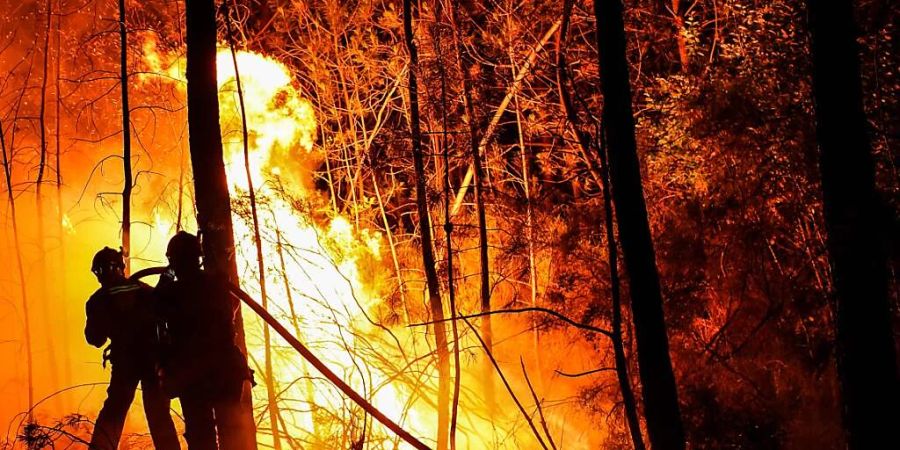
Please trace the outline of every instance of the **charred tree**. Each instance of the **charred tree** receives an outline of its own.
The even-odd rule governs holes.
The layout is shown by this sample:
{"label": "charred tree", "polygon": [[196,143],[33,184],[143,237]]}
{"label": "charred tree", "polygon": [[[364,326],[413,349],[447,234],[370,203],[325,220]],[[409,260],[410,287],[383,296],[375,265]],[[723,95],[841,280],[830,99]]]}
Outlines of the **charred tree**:
{"label": "charred tree", "polygon": [[900,446],[895,429],[898,422],[898,378],[888,299],[887,243],[886,222],[875,186],[875,167],[863,104],[859,54],[852,2],[845,0],[826,1],[809,0],[809,10],[817,138],[820,154],[820,169],[828,250],[835,289],[837,356],[845,425],[850,449],[893,448]]}
{"label": "charred tree", "polygon": [[637,153],[629,74],[626,56],[626,47],[622,0],[594,0],[594,10],[597,27],[596,33],[603,100],[602,118],[607,138],[611,187],[626,270],[628,274],[639,367],[648,433],[652,448],[656,450],[685,449],[684,433],[679,409],[675,379],[670,358],[659,276],[657,270],[647,211],[643,194],[640,167]]}
{"label": "charred tree", "polygon": [[[206,270],[227,278],[234,283],[238,282],[229,192],[224,164],[222,139],[219,121],[219,108],[217,84],[216,55],[217,30],[216,23],[216,8],[213,0],[188,0],[186,4],[186,36],[188,129],[191,160],[193,170],[198,229],[203,239],[204,263]],[[239,307],[235,312],[236,341],[246,355],[246,348],[241,311]],[[244,395],[245,418],[252,423],[252,411],[251,396]],[[254,434],[246,437],[252,447],[256,446]]]}
{"label": "charred tree", "polygon": [[419,111],[418,92],[416,73],[418,69],[418,56],[412,29],[412,9],[411,0],[403,0],[403,21],[405,41],[410,61],[408,73],[409,80],[409,115],[415,176],[416,201],[425,275],[434,331],[438,373],[438,423],[437,450],[446,450],[448,445],[449,407],[449,355],[443,308],[432,245],[433,241],[429,216]]}

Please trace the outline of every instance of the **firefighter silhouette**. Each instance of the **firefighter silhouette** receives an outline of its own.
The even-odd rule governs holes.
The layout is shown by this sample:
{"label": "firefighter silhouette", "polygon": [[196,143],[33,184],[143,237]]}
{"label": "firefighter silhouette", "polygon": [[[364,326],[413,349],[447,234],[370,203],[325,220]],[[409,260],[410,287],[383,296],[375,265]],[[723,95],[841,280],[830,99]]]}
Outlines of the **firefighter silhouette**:
{"label": "firefighter silhouette", "polygon": [[246,414],[241,405],[243,397],[249,394],[249,384],[252,376],[245,357],[236,344],[234,322],[239,303],[230,293],[227,281],[201,269],[202,250],[197,236],[181,231],[170,240],[166,255],[169,261],[169,271],[161,277],[156,289],[160,314],[166,325],[166,335],[163,353],[161,374],[163,389],[171,397],[180,399],[185,422],[185,435],[189,450],[244,450],[255,449],[253,415]]}
{"label": "firefighter silhouette", "polygon": [[141,385],[144,408],[154,446],[159,450],[180,450],[180,445],[175,427],[169,411],[170,399],[162,392],[156,370],[158,351],[154,305],[153,289],[145,284],[125,278],[123,253],[106,247],[94,255],[91,269],[102,286],[86,302],[86,324],[84,332],[88,343],[99,348],[110,341],[103,354],[103,366],[111,362],[111,376],[106,399],[97,418],[89,447],[93,450],[116,450],[120,439],[127,413],[134,398],[137,387]]}

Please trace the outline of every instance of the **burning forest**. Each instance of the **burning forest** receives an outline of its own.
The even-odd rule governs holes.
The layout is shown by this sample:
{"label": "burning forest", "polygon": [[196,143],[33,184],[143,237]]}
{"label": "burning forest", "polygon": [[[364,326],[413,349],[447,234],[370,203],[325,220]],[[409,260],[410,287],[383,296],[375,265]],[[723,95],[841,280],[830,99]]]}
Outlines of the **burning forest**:
{"label": "burning forest", "polygon": [[3,179],[0,304],[0,423],[7,425],[2,448],[299,449],[851,449],[900,448],[897,351],[900,344],[900,178],[897,171],[898,102],[897,5],[887,0],[495,1],[3,0],[0,9],[0,121]]}

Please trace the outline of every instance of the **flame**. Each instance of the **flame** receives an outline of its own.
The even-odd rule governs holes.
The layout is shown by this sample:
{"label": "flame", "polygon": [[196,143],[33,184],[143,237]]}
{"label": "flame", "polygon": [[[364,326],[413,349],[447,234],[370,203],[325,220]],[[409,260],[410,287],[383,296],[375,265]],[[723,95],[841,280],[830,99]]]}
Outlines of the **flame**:
{"label": "flame", "polygon": [[74,234],[75,230],[71,220],[68,214],[63,214],[61,222],[62,227],[65,232],[70,235]]}
{"label": "flame", "polygon": [[[259,204],[260,228],[266,272],[269,310],[286,322],[293,322],[297,333],[338,373],[359,392],[368,392],[383,410],[398,420],[404,415],[404,399],[409,398],[388,382],[389,375],[356,355],[368,350],[360,347],[359,336],[371,337],[373,326],[364,319],[380,298],[363,281],[360,259],[380,260],[380,235],[365,229],[358,233],[347,219],[336,215],[321,224],[297,212],[281,192],[271,188],[283,177],[293,180],[312,180],[308,165],[323,158],[312,149],[316,126],[313,108],[292,85],[289,71],[277,61],[255,53],[239,52],[237,57],[249,137],[249,170]],[[282,413],[288,435],[304,436],[316,429],[315,410],[341,411],[347,408],[345,399],[331,388],[312,381],[307,368],[288,352],[282,352],[273,359],[275,391],[303,405]],[[220,110],[227,171],[232,197],[239,202],[248,196],[248,182],[242,142],[240,106],[237,96],[233,61],[229,51],[219,51],[218,58],[220,97]],[[242,283],[248,291],[259,294],[259,287],[252,224],[246,215],[236,211],[234,221],[238,257],[243,264]],[[259,332],[263,324],[247,319],[247,343],[251,359],[263,363],[265,356],[265,344]],[[315,203],[315,199],[300,181],[292,192],[299,200]],[[260,403],[268,402],[265,388],[254,391]],[[423,420],[415,425],[418,431],[429,429]],[[260,442],[271,442],[271,436],[261,432]],[[406,423],[411,424],[418,415],[407,414]],[[326,439],[321,435],[312,439]]]}
{"label": "flame", "polygon": [[154,214],[153,228],[157,236],[171,236],[173,229],[171,221],[164,217],[162,215],[159,210],[155,210],[153,214]]}
{"label": "flame", "polygon": [[[232,199],[235,243],[242,287],[256,298],[261,298],[253,225],[250,218],[248,173],[255,191],[266,282],[268,309],[335,372],[390,417],[427,442],[436,436],[436,408],[437,376],[431,349],[419,330],[388,328],[376,321],[384,307],[382,288],[389,270],[382,259],[382,235],[333,212],[312,186],[315,170],[325,157],[324,150],[315,145],[317,125],[313,107],[295,86],[289,69],[275,59],[245,50],[236,54],[246,117],[248,154],[245,163],[241,110],[232,55],[228,49],[221,49],[217,56],[220,112],[226,172]],[[364,418],[362,412],[313,371],[275,334],[271,340],[273,373],[265,374],[266,343],[263,336],[264,324],[248,310],[244,315],[248,352],[260,386],[254,389],[255,405],[268,404],[266,384],[271,382],[281,410],[280,434],[316,448],[336,448],[335,439],[364,437],[375,448],[408,448],[390,432]],[[467,407],[460,409],[458,448],[482,448],[508,445],[532,446],[534,442],[511,403],[490,414],[472,389],[463,387]],[[144,45],[146,65],[153,70],[184,82],[183,59],[159,53],[153,41]],[[174,221],[155,211],[152,229],[159,235],[170,235]],[[260,446],[273,446],[268,413],[263,413],[258,435]],[[479,380],[483,376],[480,365],[463,365],[464,379]],[[478,341],[465,337],[460,347],[478,348]],[[569,443],[568,448],[590,448],[590,444]]]}
{"label": "flame", "polygon": [[[250,180],[256,191],[269,311],[351,386],[411,433],[431,443],[436,435],[436,404],[437,378],[431,338],[424,336],[426,327],[408,328],[398,319],[380,321],[383,316],[396,317],[386,293],[393,281],[394,261],[385,261],[382,234],[367,228],[354,213],[351,219],[332,212],[325,195],[314,189],[315,172],[325,159],[325,143],[318,144],[315,110],[298,86],[289,69],[273,58],[250,52],[237,52],[248,132],[249,164],[245,164],[241,114],[232,55],[224,48],[217,58],[224,154],[234,213],[234,232],[242,286],[255,297],[261,299],[253,228],[248,209]],[[281,433],[285,446],[316,448],[351,447],[347,439],[365,438],[368,448],[406,448],[405,444],[370,418],[305,364],[277,335],[271,338],[273,373],[265,373],[266,344],[263,335],[264,325],[249,311],[244,314],[248,349],[260,386],[253,390],[259,418],[259,445],[272,446],[266,384],[271,381],[281,410]],[[472,357],[481,347],[470,335],[461,337],[463,352],[458,448],[535,448],[534,440],[512,402],[499,397],[497,410],[488,411],[479,395],[483,373]],[[133,199],[132,268],[160,264],[165,241],[178,228],[190,229],[190,188],[173,190],[174,178],[148,176]],[[59,220],[64,233],[78,236],[66,242],[69,261],[84,261],[98,248],[116,242],[120,217],[114,214],[104,215],[87,203],[71,209]],[[143,56],[135,78],[135,100],[140,99],[141,87],[158,94],[155,83],[172,83],[175,102],[183,100],[185,59],[162,49],[150,33],[142,44]],[[136,123],[146,121],[154,138],[146,148],[153,158],[145,158],[138,173],[173,173],[185,159],[158,143],[170,137],[175,150],[183,150],[183,109],[174,108],[170,115],[159,113],[163,126],[157,141],[156,112],[144,119],[138,112],[131,119]],[[78,327],[72,327],[73,346],[80,355],[70,361],[92,364],[80,372],[83,387],[108,379],[97,361],[97,352],[84,346]],[[576,442],[592,433],[588,427],[580,429],[574,408],[561,414],[547,410],[551,425],[574,437],[563,448],[597,448],[589,442]],[[72,298],[86,298],[96,287],[96,280],[84,270],[73,271],[66,286],[67,264],[53,283]],[[406,293],[404,321],[426,316],[424,288],[417,284]],[[42,323],[53,331],[64,315],[48,313]],[[575,338],[561,333],[551,348],[570,347]],[[71,157],[73,165],[86,173],[88,158]],[[102,389],[93,389],[90,403],[100,406]],[[364,196],[354,208],[365,208],[375,202]],[[26,236],[34,236],[35,227],[21,226]],[[45,384],[57,389],[61,384],[47,379]],[[41,367],[37,370],[52,374],[56,369]],[[88,154],[80,146],[72,155]],[[37,344],[53,349],[49,340]],[[99,146],[100,152],[120,150]],[[80,326],[84,309],[77,310]],[[134,428],[146,430],[139,420]],[[18,386],[21,378],[6,385]],[[515,388],[528,395],[521,384]],[[519,370],[514,361],[509,369]]]}
{"label": "flame", "polygon": [[[254,186],[258,188],[271,176],[284,175],[284,170],[299,169],[304,157],[309,158],[315,137],[316,125],[313,108],[292,86],[289,72],[282,64],[270,58],[254,53],[241,51],[236,54],[244,100],[244,106],[249,136],[249,163],[251,176]],[[233,188],[246,191],[248,187],[243,149],[240,108],[233,60],[230,51],[222,50],[217,54],[218,80],[220,95],[220,121],[223,131],[223,140],[226,162],[226,171]]]}

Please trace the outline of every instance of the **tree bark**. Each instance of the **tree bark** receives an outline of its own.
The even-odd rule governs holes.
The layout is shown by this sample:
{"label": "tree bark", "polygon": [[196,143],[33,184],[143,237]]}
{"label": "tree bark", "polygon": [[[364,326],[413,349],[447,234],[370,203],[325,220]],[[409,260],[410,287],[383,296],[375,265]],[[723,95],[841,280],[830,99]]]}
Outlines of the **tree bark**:
{"label": "tree bark", "polygon": [[618,227],[631,294],[631,304],[637,344],[639,367],[648,433],[652,449],[685,449],[684,432],[679,410],[675,380],[669,352],[661,291],[643,191],[635,137],[635,128],[631,100],[631,90],[626,57],[626,46],[623,17],[623,6],[621,0],[594,0],[594,11],[597,24],[597,41],[603,100],[602,117],[607,136],[610,175]]}
{"label": "tree bark", "polygon": [[900,448],[895,429],[900,420],[898,416],[898,382],[895,350],[891,327],[887,288],[888,284],[886,219],[875,188],[875,169],[863,106],[861,80],[852,3],[848,0],[809,0],[809,6],[817,138],[820,151],[820,165],[827,243],[835,290],[837,357],[843,405],[843,416],[850,449]]}
{"label": "tree bark", "polygon": [[[223,156],[222,140],[219,119],[216,60],[216,8],[213,0],[188,0],[186,4],[187,82],[189,141],[194,183],[198,227],[203,239],[204,263],[206,270],[225,277],[234,283],[238,284],[230,200]],[[246,355],[246,348],[241,311],[239,307],[235,312],[236,343]],[[251,397],[244,395],[244,418],[253,424]],[[255,433],[247,438],[249,448],[256,448]]]}
{"label": "tree bark", "polygon": [[448,445],[449,407],[449,354],[445,326],[443,322],[444,314],[432,246],[433,242],[429,217],[424,167],[424,159],[421,142],[422,138],[421,134],[416,73],[418,68],[418,57],[412,29],[412,9],[411,0],[403,0],[403,17],[405,41],[409,53],[410,63],[408,74],[409,79],[410,123],[416,187],[416,200],[420,231],[423,262],[432,317],[437,358],[438,378],[438,417],[437,450],[446,450]]}

